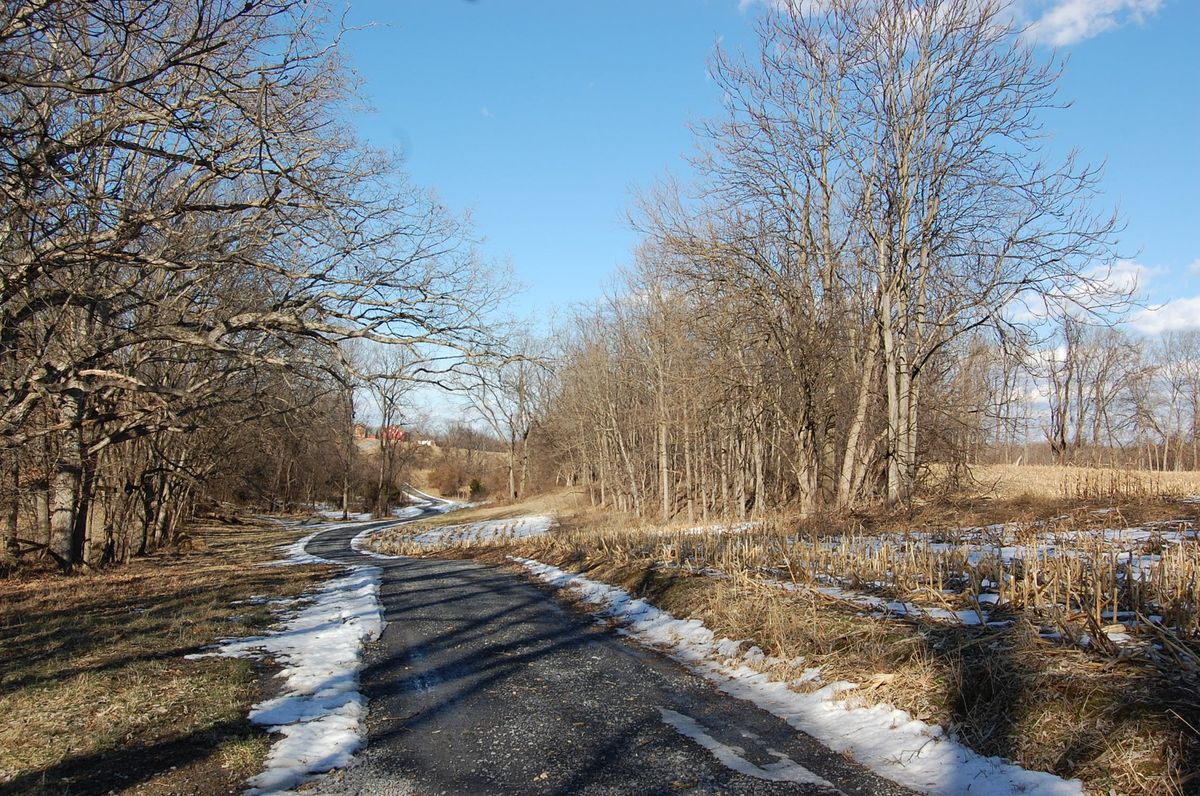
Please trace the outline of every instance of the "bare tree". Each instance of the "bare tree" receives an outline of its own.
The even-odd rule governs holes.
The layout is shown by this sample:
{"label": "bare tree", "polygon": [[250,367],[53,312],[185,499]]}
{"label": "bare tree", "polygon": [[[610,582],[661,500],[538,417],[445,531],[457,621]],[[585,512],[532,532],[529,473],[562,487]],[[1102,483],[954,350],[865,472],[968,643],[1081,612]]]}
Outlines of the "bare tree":
{"label": "bare tree", "polygon": [[[48,440],[54,457],[45,480],[50,552],[67,570],[84,561],[90,511],[111,510],[114,499],[92,500],[120,472],[129,477],[158,517],[175,517],[198,485],[185,438],[227,414],[268,415],[280,407],[253,407],[276,376],[327,386],[347,377],[336,343],[353,338],[436,351],[425,369],[443,373],[491,344],[485,318],[506,291],[475,256],[466,228],[428,195],[406,184],[390,156],[362,148],[338,117],[352,85],[339,57],[339,41],[318,41],[313,31],[326,30],[320,4],[290,0],[183,2],[65,0],[51,3],[9,5],[0,11],[0,188],[5,198],[0,227],[0,450],[23,452]],[[145,458],[147,478],[124,472],[115,449]],[[163,467],[175,474],[161,485]]]}
{"label": "bare tree", "polygon": [[544,387],[544,358],[543,343],[527,333],[514,332],[509,335],[508,346],[515,354],[496,358],[477,360],[462,371],[458,384],[473,410],[497,436],[505,441],[508,488],[508,498],[515,500],[523,495],[528,468],[528,442],[536,421],[539,392]]}
{"label": "bare tree", "polygon": [[376,516],[387,517],[401,485],[397,480],[403,469],[405,455],[409,447],[407,433],[403,427],[406,420],[411,420],[412,407],[408,402],[417,384],[413,377],[413,371],[416,366],[416,357],[412,350],[394,346],[377,346],[367,356],[366,368],[369,374],[361,384],[372,402],[375,415],[379,420],[377,437],[378,445],[378,477],[374,510]]}

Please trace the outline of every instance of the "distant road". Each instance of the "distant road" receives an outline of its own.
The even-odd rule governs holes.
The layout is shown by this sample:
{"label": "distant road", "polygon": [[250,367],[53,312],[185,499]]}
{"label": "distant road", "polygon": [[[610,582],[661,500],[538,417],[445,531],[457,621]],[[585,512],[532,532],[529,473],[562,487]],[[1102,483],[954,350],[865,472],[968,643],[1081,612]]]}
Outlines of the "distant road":
{"label": "distant road", "polygon": [[724,695],[700,677],[604,628],[586,614],[564,607],[546,591],[517,574],[472,562],[373,558],[352,551],[349,541],[364,529],[395,525],[395,521],[357,524],[319,534],[306,546],[309,553],[333,560],[382,567],[381,595],[387,626],[382,638],[368,649],[362,685],[370,703],[368,745],[348,769],[327,776],[314,792],[329,794],[832,794],[908,794],[907,790],[874,775],[750,704]]}

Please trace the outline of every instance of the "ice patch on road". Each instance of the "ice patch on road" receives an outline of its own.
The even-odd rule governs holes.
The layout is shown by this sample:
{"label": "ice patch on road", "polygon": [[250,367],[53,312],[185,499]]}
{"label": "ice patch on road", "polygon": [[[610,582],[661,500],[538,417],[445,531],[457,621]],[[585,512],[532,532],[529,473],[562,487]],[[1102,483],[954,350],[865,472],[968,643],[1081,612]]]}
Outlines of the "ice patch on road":
{"label": "ice patch on road", "polygon": [[724,745],[707,734],[699,723],[690,717],[665,708],[658,707],[664,722],[671,726],[682,735],[694,741],[711,753],[721,764],[734,771],[763,780],[817,785],[840,793],[834,785],[774,750],[767,751],[777,758],[777,762],[759,767],[741,757],[734,748]]}
{"label": "ice patch on road", "polygon": [[536,561],[513,557],[535,575],[553,586],[575,590],[584,601],[600,606],[599,614],[624,622],[623,632],[643,644],[661,650],[711,681],[722,691],[750,702],[782,718],[799,731],[807,733],[835,752],[850,754],[870,770],[905,787],[936,796],[953,796],[968,792],[977,796],[995,796],[1018,793],[1028,796],[1081,796],[1084,791],[1079,780],[1065,780],[1048,773],[1029,771],[1000,758],[981,756],[945,736],[943,728],[912,718],[908,713],[883,704],[856,708],[834,698],[857,685],[839,680],[811,693],[799,693],[746,664],[746,653],[729,654],[737,642],[718,637],[698,620],[681,620],[622,590]]}
{"label": "ice patch on road", "polygon": [[[364,742],[367,701],[358,689],[364,644],[379,637],[384,626],[379,595],[381,570],[375,566],[353,565],[346,574],[331,579],[304,598],[278,629],[262,636],[224,639],[215,651],[193,656],[268,657],[283,668],[278,676],[284,681],[281,693],[252,707],[250,720],[284,736],[273,743],[267,755],[264,771],[249,781],[251,794],[284,793],[319,773],[347,765]],[[286,559],[276,564],[336,563],[308,554],[304,548],[317,534],[345,526],[326,526],[288,546]]]}

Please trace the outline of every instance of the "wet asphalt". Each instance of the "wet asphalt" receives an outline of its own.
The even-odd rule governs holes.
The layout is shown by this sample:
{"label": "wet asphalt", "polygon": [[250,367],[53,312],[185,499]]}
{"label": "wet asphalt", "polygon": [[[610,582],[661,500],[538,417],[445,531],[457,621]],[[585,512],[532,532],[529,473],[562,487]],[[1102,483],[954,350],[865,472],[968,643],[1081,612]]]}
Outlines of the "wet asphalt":
{"label": "wet asphalt", "polygon": [[[908,790],[875,775],[752,704],[725,695],[706,680],[659,654],[638,646],[581,611],[564,606],[549,591],[518,572],[471,562],[427,559],[378,559],[353,552],[349,541],[365,528],[396,523],[361,523],[319,534],[306,546],[309,553],[337,561],[382,567],[381,599],[387,626],[381,638],[367,648],[361,686],[369,701],[367,745],[348,768],[325,775],[309,792],[345,796],[426,794],[909,794]],[[789,761],[807,769],[833,786],[772,780]],[[702,745],[664,721],[664,710],[692,719],[709,739]],[[738,770],[721,763],[714,749]]]}

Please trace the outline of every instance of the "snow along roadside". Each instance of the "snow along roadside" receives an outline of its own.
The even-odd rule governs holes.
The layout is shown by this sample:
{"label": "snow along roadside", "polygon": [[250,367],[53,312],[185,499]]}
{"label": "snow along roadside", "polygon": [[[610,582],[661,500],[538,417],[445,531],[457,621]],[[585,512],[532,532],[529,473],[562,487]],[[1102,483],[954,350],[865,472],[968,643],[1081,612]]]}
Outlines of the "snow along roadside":
{"label": "snow along roadside", "polygon": [[[367,700],[358,690],[364,644],[379,637],[384,627],[379,591],[382,570],[375,566],[349,565],[345,574],[333,578],[295,602],[302,604],[287,615],[280,628],[261,636],[224,639],[215,651],[187,657],[269,657],[283,668],[278,676],[285,681],[279,694],[251,707],[249,720],[283,736],[273,743],[267,755],[264,770],[248,782],[250,794],[284,793],[317,774],[347,765],[354,753],[364,745]],[[317,534],[345,526],[330,524],[286,547],[287,558],[272,565],[326,564],[335,563],[307,553],[305,547]]]}
{"label": "snow along roadside", "polygon": [[846,752],[875,773],[910,789],[937,796],[955,796],[969,791],[974,796],[995,796],[1018,793],[1028,796],[1082,796],[1082,782],[1063,779],[1048,773],[1029,771],[1000,758],[982,756],[946,737],[942,728],[912,718],[908,713],[885,705],[855,708],[835,699],[836,693],[857,687],[852,682],[834,682],[812,693],[799,693],[746,664],[763,656],[756,646],[742,653],[740,642],[717,637],[698,620],[681,620],[622,590],[530,559],[511,557],[551,586],[572,589],[586,602],[598,605],[600,614],[623,622],[622,632],[645,645],[662,651],[707,679],[723,692],[750,702],[788,722],[794,728],[812,736],[835,752]]}

